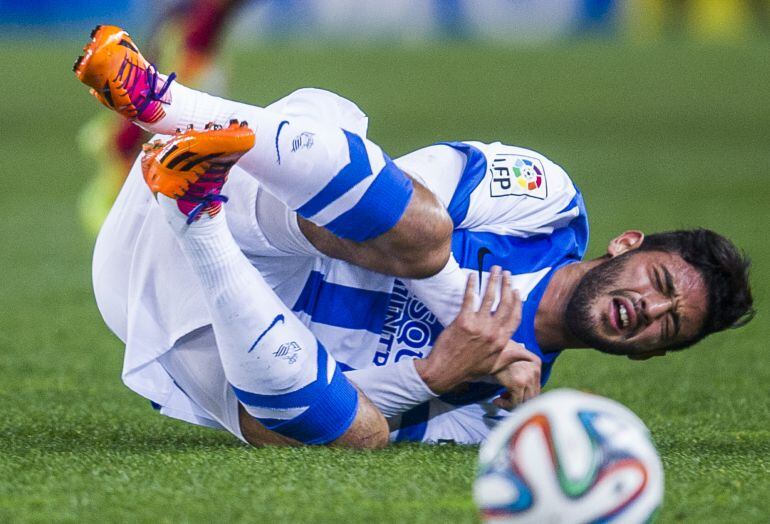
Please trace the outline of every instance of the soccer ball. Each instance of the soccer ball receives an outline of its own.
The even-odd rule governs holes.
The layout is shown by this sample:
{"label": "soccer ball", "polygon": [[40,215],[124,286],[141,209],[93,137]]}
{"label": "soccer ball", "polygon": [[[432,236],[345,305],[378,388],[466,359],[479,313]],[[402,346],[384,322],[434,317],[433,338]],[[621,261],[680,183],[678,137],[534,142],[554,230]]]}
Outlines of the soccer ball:
{"label": "soccer ball", "polygon": [[664,482],[662,464],[643,422],[626,407],[610,399],[561,388],[545,394],[524,404],[498,426],[481,446],[478,475],[474,485],[474,498],[485,522],[538,523],[573,523],[606,522],[640,523],[652,521],[662,500]]}

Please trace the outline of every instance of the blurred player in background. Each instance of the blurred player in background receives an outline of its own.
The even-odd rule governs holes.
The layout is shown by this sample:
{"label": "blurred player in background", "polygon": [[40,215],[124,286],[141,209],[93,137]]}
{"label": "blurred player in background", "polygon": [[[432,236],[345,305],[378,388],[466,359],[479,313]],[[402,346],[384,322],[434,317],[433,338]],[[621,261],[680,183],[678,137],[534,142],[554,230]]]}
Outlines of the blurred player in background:
{"label": "blurred player in background", "polygon": [[[174,0],[170,2],[163,2],[148,31],[150,56],[159,57],[159,64],[173,64],[181,81],[188,85],[221,95],[226,93],[227,73],[222,69],[222,60],[216,60],[226,28],[234,13],[246,0]],[[82,191],[77,205],[82,225],[89,234],[96,235],[115,199],[142,145],[150,135],[132,122],[109,113],[100,113],[82,127],[79,138],[80,148],[93,157],[96,164],[95,174]]]}
{"label": "blurred player in background", "polygon": [[689,34],[705,40],[734,40],[739,39],[752,32],[759,31],[766,33],[770,30],[770,2],[766,0],[631,0],[626,7],[632,32],[643,38],[662,36],[682,37]]}

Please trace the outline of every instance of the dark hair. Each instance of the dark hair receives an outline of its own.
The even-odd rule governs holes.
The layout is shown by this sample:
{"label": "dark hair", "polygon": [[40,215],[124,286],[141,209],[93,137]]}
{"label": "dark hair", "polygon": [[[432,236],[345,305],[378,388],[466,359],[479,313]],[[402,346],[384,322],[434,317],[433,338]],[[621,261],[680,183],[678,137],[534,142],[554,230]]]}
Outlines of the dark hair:
{"label": "dark hair", "polygon": [[707,314],[701,330],[694,339],[671,349],[682,349],[691,345],[712,333],[731,328],[742,327],[752,319],[755,313],[749,280],[750,259],[728,239],[710,230],[701,228],[690,230],[682,230],[653,234],[646,236],[638,251],[661,251],[675,253],[697,270],[704,279],[708,294]]}

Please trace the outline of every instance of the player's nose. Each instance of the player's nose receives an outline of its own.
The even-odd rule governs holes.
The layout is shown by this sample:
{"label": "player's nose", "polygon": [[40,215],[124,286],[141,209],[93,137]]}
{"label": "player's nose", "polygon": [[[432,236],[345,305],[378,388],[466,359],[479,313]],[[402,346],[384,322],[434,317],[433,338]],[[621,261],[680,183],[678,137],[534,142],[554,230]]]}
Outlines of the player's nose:
{"label": "player's nose", "polygon": [[673,300],[669,297],[659,294],[655,294],[647,297],[643,300],[643,310],[648,319],[655,320],[664,316],[672,310],[673,306]]}

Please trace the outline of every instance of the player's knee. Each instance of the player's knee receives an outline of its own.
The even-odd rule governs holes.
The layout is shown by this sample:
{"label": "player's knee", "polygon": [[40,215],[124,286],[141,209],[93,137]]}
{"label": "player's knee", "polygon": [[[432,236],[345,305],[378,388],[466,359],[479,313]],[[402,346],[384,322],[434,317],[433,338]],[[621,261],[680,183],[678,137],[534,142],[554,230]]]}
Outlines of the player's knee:
{"label": "player's knee", "polygon": [[383,417],[380,425],[378,422],[377,427],[370,427],[367,431],[356,434],[346,441],[339,444],[339,446],[354,449],[378,450],[383,449],[389,444],[389,432],[387,423]]}
{"label": "player's knee", "polygon": [[341,447],[357,449],[382,449],[388,445],[390,432],[387,422],[382,414],[363,393],[358,392],[359,401],[356,416],[348,430],[332,445],[336,447]]}
{"label": "player's knee", "polygon": [[419,255],[419,259],[409,261],[409,266],[408,270],[410,278],[419,279],[427,278],[435,275],[445,267],[451,254],[451,240],[448,240],[446,244],[437,244],[429,248],[423,249]]}
{"label": "player's knee", "polygon": [[387,252],[392,261],[394,271],[391,273],[408,278],[426,278],[434,275],[444,268],[450,256],[453,225],[448,213],[435,196],[422,186],[416,184],[413,199],[404,215],[392,232],[384,240],[388,241],[381,249]]}
{"label": "player's knee", "polygon": [[402,278],[417,279],[422,279],[431,277],[438,273],[446,264],[450,256],[450,252],[448,249],[444,251],[422,251],[418,254],[413,256],[403,256],[393,260],[390,264],[386,273]]}

